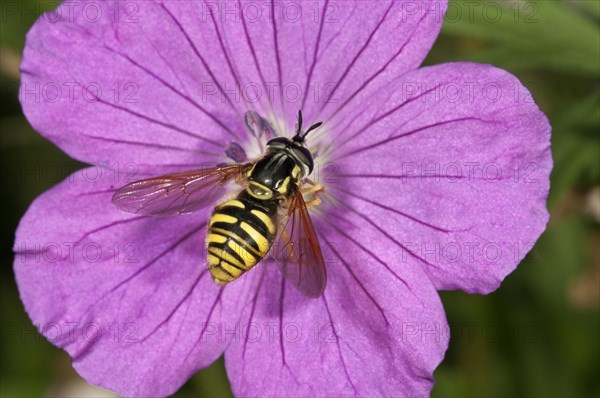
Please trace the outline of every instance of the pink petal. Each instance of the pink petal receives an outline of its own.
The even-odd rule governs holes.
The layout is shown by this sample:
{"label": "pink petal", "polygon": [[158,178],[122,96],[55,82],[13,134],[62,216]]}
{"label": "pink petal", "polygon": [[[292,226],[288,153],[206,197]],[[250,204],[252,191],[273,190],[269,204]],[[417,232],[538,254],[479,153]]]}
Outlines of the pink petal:
{"label": "pink petal", "polygon": [[340,135],[334,143],[338,184],[331,184],[338,197],[349,204],[351,211],[367,215],[368,221],[384,228],[390,242],[404,248],[397,267],[416,263],[422,265],[439,289],[461,289],[471,292],[491,292],[517,266],[543,231],[548,220],[546,205],[552,162],[550,148],[550,127],[547,119],[534,103],[528,91],[514,76],[491,66],[461,63],[424,68],[399,78],[395,83],[371,98],[366,109],[351,119],[339,121]]}
{"label": "pink petal", "polygon": [[[102,2],[88,1],[75,4],[65,2],[55,12],[40,19],[28,33],[21,70],[23,75],[20,96],[24,112],[33,127],[75,158],[86,162],[107,165],[135,163],[139,168],[174,164],[187,165],[218,161],[227,141],[239,138],[245,131],[243,125],[243,110],[240,103],[208,99],[205,86],[212,83],[217,72],[223,80],[226,76],[222,71],[225,61],[211,54],[197,55],[194,46],[204,48],[205,38],[197,36],[189,43],[188,21],[177,20],[167,7],[152,1],[134,2]],[[101,16],[98,20],[89,16],[93,10]],[[75,6],[89,12],[72,12]],[[207,34],[215,28],[203,25]],[[210,59],[211,65],[203,63],[205,57]]]}
{"label": "pink petal", "polygon": [[57,11],[39,20],[28,34],[22,69],[21,100],[25,114],[34,128],[75,158],[86,162],[107,165],[134,162],[141,168],[154,164],[198,164],[199,160],[216,161],[227,141],[239,139],[244,130],[242,122],[244,109],[256,109],[274,119],[281,134],[286,134],[299,108],[304,110],[308,120],[327,119],[343,109],[353,109],[363,96],[387,84],[394,78],[417,67],[427,54],[440,29],[446,5],[445,0],[433,0],[421,3],[367,1],[355,2],[266,3],[254,2],[165,2],[77,3],[80,8],[98,10],[99,19],[72,10],[70,3],[62,4]]}
{"label": "pink petal", "polygon": [[[292,128],[299,108],[310,121],[326,120],[343,109],[354,109],[361,104],[363,96],[385,86],[395,78],[418,67],[427,54],[440,31],[447,4],[446,0],[428,0],[419,2],[381,1],[338,2],[330,1],[298,2],[265,2],[213,3],[213,9],[223,26],[222,40],[238,70],[240,85],[248,87],[261,86],[260,104],[265,96],[274,107],[274,112],[288,128]],[[238,9],[240,18],[227,11]],[[192,12],[192,5],[188,5],[188,13]]]}
{"label": "pink petal", "polygon": [[88,381],[127,396],[163,396],[173,393],[197,370],[208,365],[221,355],[227,343],[226,339],[209,339],[219,322],[234,322],[242,309],[247,285],[243,281],[228,288],[235,293],[235,297],[225,301],[221,289],[213,283],[205,266],[204,237],[207,211],[185,216],[164,218],[141,217],[122,212],[112,207],[110,201],[114,188],[114,177],[110,172],[96,178],[94,169],[85,169],[72,175],[66,180],[37,199],[22,219],[16,235],[14,268],[22,300],[29,315],[36,326],[51,342],[64,349],[72,356],[75,369]]}
{"label": "pink petal", "polygon": [[239,336],[226,351],[226,364],[234,395],[240,396],[426,396],[433,385],[432,372],[442,359],[448,342],[449,334],[442,306],[434,286],[418,264],[408,264],[400,268],[396,262],[402,251],[382,239],[365,241],[362,235],[376,236],[378,231],[365,225],[355,216],[349,214],[344,229],[319,223],[318,229],[328,269],[328,285],[323,296],[315,300],[307,299],[286,283],[273,265],[267,267],[261,279],[254,281],[255,296],[249,302],[240,321]]}

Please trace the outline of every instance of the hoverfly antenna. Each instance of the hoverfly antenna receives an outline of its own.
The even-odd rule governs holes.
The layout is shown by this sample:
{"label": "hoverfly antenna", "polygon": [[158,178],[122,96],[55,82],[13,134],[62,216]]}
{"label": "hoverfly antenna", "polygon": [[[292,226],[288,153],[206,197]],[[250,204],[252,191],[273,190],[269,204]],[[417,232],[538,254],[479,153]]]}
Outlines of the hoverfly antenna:
{"label": "hoverfly antenna", "polygon": [[324,123],[322,122],[318,122],[309,127],[302,137],[303,140],[308,134],[310,132],[316,129],[322,125]]}
{"label": "hoverfly antenna", "polygon": [[296,137],[300,137],[302,130],[302,126],[303,120],[301,110],[299,110],[298,113],[298,119],[296,129],[296,133],[294,138]]}
{"label": "hoverfly antenna", "polygon": [[301,110],[299,110],[298,115],[298,120],[296,132],[295,136],[293,137],[293,141],[301,143],[303,143],[305,138],[308,134],[310,132],[321,126],[324,122],[319,122],[314,124],[308,128],[304,134],[302,134],[302,125],[303,121],[302,114]]}

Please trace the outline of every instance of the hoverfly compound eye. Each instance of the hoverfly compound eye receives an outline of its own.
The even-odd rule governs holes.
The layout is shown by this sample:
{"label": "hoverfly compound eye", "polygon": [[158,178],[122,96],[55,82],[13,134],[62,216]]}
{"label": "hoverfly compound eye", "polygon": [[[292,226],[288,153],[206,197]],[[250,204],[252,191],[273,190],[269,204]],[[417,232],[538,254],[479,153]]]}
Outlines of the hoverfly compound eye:
{"label": "hoverfly compound eye", "polygon": [[298,159],[305,168],[304,175],[306,176],[312,173],[314,165],[312,155],[308,149],[304,147],[295,147],[293,151],[294,156]]}
{"label": "hoverfly compound eye", "polygon": [[268,141],[267,144],[268,147],[280,148],[284,148],[290,145],[291,142],[288,138],[284,137],[278,137]]}

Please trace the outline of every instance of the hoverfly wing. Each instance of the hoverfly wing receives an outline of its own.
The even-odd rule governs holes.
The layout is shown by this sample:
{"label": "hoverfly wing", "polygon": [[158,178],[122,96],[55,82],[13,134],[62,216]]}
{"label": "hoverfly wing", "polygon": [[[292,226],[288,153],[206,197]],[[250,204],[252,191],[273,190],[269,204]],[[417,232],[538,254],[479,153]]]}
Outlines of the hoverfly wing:
{"label": "hoverfly wing", "polygon": [[235,164],[175,173],[133,182],[119,189],[112,197],[112,202],[117,208],[129,212],[144,215],[168,215],[187,214],[201,209],[216,202],[226,191],[225,185],[234,178],[240,178],[247,164]]}
{"label": "hoverfly wing", "polygon": [[326,287],[326,271],[320,245],[304,200],[302,194],[298,191],[290,200],[286,216],[282,223],[281,229],[279,233],[279,240],[274,247],[275,262],[286,279],[307,297],[315,298],[320,297]]}

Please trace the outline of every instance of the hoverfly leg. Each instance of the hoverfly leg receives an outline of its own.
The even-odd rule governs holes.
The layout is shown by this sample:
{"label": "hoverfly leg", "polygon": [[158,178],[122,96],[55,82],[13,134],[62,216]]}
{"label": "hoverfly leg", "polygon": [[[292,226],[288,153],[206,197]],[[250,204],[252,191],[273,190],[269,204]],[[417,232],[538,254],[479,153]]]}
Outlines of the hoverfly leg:
{"label": "hoverfly leg", "polygon": [[306,179],[305,182],[312,186],[303,188],[300,189],[301,194],[304,195],[312,194],[312,199],[308,201],[305,201],[306,206],[309,207],[317,206],[321,204],[320,193],[324,191],[324,187],[322,184],[318,184],[309,179]]}

